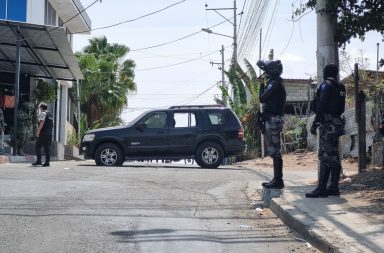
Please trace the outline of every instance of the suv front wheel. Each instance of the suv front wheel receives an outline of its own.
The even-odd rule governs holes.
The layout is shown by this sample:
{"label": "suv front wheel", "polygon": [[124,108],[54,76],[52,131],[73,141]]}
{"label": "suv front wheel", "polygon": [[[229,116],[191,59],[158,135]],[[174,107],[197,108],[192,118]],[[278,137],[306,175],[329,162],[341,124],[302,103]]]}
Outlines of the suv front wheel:
{"label": "suv front wheel", "polygon": [[96,165],[101,166],[121,166],[124,162],[123,152],[121,150],[118,146],[112,143],[104,143],[98,147],[95,153],[95,159]]}
{"label": "suv front wheel", "polygon": [[219,144],[212,142],[208,142],[201,145],[200,145],[196,152],[195,157],[195,159],[198,165],[203,168],[216,168],[222,164],[224,153],[222,148]]}

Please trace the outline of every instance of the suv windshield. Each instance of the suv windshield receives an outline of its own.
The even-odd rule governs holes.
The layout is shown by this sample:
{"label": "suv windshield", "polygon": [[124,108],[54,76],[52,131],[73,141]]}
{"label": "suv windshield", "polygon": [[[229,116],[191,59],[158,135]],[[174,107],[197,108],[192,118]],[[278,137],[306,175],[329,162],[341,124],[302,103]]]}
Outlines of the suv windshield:
{"label": "suv windshield", "polygon": [[126,125],[127,127],[131,126],[147,114],[149,113],[147,112],[143,112],[145,113],[142,113],[138,116],[133,119],[134,120],[129,121]]}

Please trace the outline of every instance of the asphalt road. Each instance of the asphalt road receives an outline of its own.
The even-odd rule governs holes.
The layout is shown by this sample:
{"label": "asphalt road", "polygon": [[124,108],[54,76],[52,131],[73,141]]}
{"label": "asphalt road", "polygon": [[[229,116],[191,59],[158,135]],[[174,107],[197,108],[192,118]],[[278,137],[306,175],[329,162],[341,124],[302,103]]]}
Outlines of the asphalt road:
{"label": "asphalt road", "polygon": [[261,207],[258,197],[251,185],[259,184],[263,179],[255,171],[242,168],[230,167],[215,169],[203,169],[187,165],[127,164],[122,167],[96,167],[93,162],[52,162],[50,168],[32,167],[28,164],[10,164],[0,165],[0,252],[89,252],[184,253],[191,252],[195,253],[288,252],[315,252],[313,248],[306,247],[305,243],[295,239],[296,235],[286,227],[267,208],[257,212],[256,207]]}

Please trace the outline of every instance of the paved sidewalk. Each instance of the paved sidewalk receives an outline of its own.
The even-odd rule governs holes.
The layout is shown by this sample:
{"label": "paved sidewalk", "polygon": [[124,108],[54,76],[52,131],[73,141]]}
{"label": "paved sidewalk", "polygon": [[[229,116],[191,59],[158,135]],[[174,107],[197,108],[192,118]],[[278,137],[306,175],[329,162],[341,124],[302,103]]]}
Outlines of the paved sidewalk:
{"label": "paved sidewalk", "polygon": [[[317,177],[317,170],[313,168],[305,168],[307,169],[289,170],[284,172],[285,183],[286,187],[281,193],[280,197],[273,198],[270,203],[269,208],[279,216],[288,226],[301,234],[302,238],[324,252],[341,252],[350,253],[361,252],[365,253],[374,252],[384,252],[384,217],[383,212],[376,212],[368,211],[369,202],[362,203],[343,195],[343,190],[341,190],[341,196],[315,199],[308,199],[303,195],[317,187],[313,184]],[[244,166],[255,170],[264,177],[269,178],[273,170],[268,166],[251,166]],[[256,190],[260,191],[262,186],[258,186]]]}

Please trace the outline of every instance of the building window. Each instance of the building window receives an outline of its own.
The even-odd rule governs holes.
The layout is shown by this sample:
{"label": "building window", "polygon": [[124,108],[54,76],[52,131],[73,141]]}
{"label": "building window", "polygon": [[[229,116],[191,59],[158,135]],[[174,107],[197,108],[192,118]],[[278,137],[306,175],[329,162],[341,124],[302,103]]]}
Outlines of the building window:
{"label": "building window", "polygon": [[46,4],[45,19],[45,23],[46,25],[55,26],[57,25],[56,20],[56,12],[55,10],[49,2],[50,1],[46,0]]}
{"label": "building window", "polygon": [[0,0],[0,19],[3,19],[17,21],[26,22],[27,2],[27,0]]}
{"label": "building window", "polygon": [[7,0],[0,0],[0,19],[6,19],[7,5]]}

